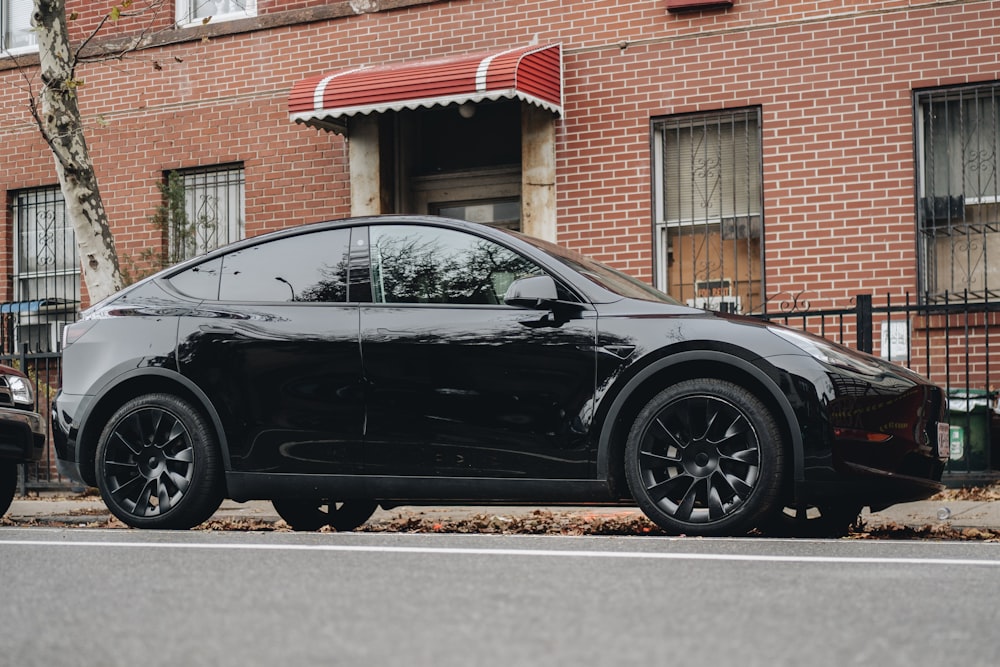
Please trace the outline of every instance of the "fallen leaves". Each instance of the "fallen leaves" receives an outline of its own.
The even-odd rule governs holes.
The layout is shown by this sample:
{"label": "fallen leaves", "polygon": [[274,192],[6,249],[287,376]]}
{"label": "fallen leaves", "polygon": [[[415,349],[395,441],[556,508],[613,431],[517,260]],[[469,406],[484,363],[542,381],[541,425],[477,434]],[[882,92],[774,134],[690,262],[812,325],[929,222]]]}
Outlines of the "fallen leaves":
{"label": "fallen leaves", "polygon": [[975,486],[955,488],[949,488],[931,498],[930,500],[937,501],[963,501],[986,502],[1000,500],[1000,483],[987,486]]}
{"label": "fallen leaves", "polygon": [[470,534],[587,535],[666,535],[664,531],[644,517],[629,512],[606,514],[563,512],[538,509],[510,516],[482,513],[455,519],[441,519],[422,515],[402,514],[390,519],[371,521],[357,529],[362,532],[456,533]]}

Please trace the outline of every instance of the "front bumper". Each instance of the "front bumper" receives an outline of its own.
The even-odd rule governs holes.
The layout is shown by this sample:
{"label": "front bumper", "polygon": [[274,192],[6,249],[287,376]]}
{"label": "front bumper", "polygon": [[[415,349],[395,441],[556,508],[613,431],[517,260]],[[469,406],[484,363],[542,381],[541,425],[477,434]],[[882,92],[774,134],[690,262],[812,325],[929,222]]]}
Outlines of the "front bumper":
{"label": "front bumper", "polygon": [[827,369],[834,397],[826,406],[829,423],[823,430],[829,443],[829,458],[823,457],[807,477],[814,482],[804,494],[819,505],[825,497],[838,497],[879,509],[898,503],[924,499],[945,488],[940,482],[948,454],[942,447],[940,425],[947,429],[945,395],[941,388],[907,372],[878,362],[883,371],[880,375],[858,375],[839,369]]}
{"label": "front bumper", "polygon": [[88,397],[66,394],[60,390],[53,401],[52,406],[52,433],[57,469],[60,475],[92,486],[96,485],[96,480],[83,475],[78,450],[78,443],[79,431],[76,418],[81,415],[88,402]]}
{"label": "front bumper", "polygon": [[0,460],[23,462],[39,461],[43,457],[47,436],[47,430],[45,420],[37,413],[10,408],[0,408]]}

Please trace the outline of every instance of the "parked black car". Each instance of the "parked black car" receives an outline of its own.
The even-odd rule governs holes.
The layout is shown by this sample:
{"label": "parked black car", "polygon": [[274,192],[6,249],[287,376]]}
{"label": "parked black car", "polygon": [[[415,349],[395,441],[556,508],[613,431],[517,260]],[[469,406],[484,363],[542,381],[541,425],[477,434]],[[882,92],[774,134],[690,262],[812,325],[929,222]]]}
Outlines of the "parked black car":
{"label": "parked black car", "polygon": [[785,508],[796,508],[798,521],[813,507],[827,526],[847,526],[865,504],[876,508],[937,493],[948,444],[942,389],[903,368],[810,335],[753,319],[691,309],[634,279],[568,250],[525,236],[479,225],[430,217],[385,216],[313,224],[248,239],[161,272],[92,307],[64,334],[64,377],[54,408],[55,443],[61,471],[98,488],[113,514],[135,527],[189,528],[207,519],[224,499],[271,499],[280,515],[296,528],[357,528],[380,506],[440,503],[635,503],[666,531],[719,536],[796,523]]}
{"label": "parked black car", "polygon": [[34,397],[31,383],[23,372],[10,366],[0,365],[0,517],[8,511],[16,491],[18,474],[17,466],[23,463],[40,460],[43,456],[47,432],[45,421],[34,409]]}

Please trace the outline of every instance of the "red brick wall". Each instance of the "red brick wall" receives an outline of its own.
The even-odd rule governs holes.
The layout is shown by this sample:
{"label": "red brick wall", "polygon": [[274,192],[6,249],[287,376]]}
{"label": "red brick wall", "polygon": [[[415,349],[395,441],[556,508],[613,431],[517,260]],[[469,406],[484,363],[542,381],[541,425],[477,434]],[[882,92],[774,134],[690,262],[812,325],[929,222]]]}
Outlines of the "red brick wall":
{"label": "red brick wall", "polygon": [[[1000,52],[994,44],[1000,23],[1000,4],[993,2],[803,2],[740,0],[729,10],[670,15],[659,2],[429,2],[326,21],[192,41],[139,52],[124,60],[88,65],[77,74],[87,82],[80,95],[90,143],[121,252],[136,254],[156,233],[146,220],[159,200],[156,185],[165,169],[243,161],[247,172],[247,233],[349,214],[345,139],[292,124],[284,105],[292,81],[317,72],[540,42],[564,43],[565,116],[557,126],[557,183],[559,240],[649,280],[652,276],[650,160],[650,119],[667,114],[759,105],[763,112],[766,282],[768,296],[809,290],[811,305],[841,304],[854,293],[916,290],[912,89],[1000,78]],[[7,148],[0,185],[5,190],[55,183],[51,160],[27,115],[22,73],[0,70],[0,139]],[[326,6],[331,3],[258,1],[262,13]],[[81,14],[76,30],[94,24],[92,3],[68,0]],[[10,259],[2,252],[0,270],[9,276]],[[9,249],[9,211],[2,245]]]}

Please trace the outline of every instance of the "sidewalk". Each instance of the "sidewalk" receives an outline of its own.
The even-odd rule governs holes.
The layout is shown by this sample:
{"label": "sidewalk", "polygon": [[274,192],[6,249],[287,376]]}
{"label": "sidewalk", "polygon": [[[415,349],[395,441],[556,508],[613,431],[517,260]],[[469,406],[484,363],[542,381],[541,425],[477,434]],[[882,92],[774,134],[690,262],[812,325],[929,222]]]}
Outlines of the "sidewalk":
{"label": "sidewalk", "polygon": [[[910,527],[944,525],[956,528],[974,528],[1000,530],[1000,501],[921,501],[896,505],[876,513],[864,512],[861,516],[870,527],[892,524]],[[47,521],[71,523],[93,523],[107,520],[111,515],[98,496],[72,497],[43,497],[33,498],[15,498],[6,516],[18,520],[43,519]],[[440,506],[426,507],[420,506],[378,510],[371,520],[375,521],[409,515],[440,520],[454,520],[478,514],[510,516],[526,515],[538,508],[533,506],[464,506],[458,507]],[[213,518],[223,520],[253,520],[272,523],[280,520],[269,501],[256,501],[239,503],[226,500]],[[546,509],[558,512],[589,514],[606,514],[640,513],[638,509],[625,507],[559,507]]]}

